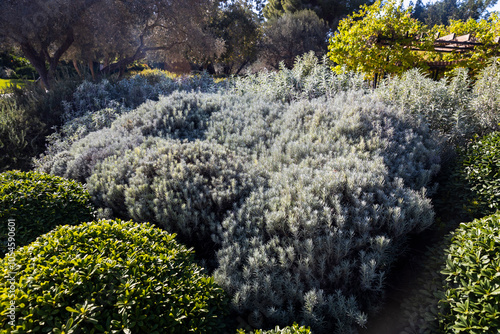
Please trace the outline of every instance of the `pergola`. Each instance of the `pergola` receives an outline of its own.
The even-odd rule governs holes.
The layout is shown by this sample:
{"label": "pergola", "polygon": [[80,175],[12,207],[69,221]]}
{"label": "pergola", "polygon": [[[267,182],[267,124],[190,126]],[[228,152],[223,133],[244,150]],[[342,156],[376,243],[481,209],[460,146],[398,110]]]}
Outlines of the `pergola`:
{"label": "pergola", "polygon": [[[484,44],[479,42],[470,34],[458,36],[454,33],[442,37],[436,36],[433,45],[432,51],[439,52],[449,52],[464,53],[473,52],[476,46],[483,46]],[[433,78],[437,78],[439,71],[445,70],[447,68],[452,65],[458,64],[460,60],[454,61],[436,61],[426,62],[433,74]],[[402,42],[407,44],[407,46],[413,50],[420,51],[429,51],[429,49],[423,49],[419,47],[420,42],[423,37],[422,35],[413,37],[407,35],[403,38],[397,39],[398,42]],[[382,36],[378,36],[377,40],[377,44],[387,46],[393,45],[396,39]],[[500,52],[500,36],[495,38],[493,45],[487,46],[491,48],[495,48]]]}

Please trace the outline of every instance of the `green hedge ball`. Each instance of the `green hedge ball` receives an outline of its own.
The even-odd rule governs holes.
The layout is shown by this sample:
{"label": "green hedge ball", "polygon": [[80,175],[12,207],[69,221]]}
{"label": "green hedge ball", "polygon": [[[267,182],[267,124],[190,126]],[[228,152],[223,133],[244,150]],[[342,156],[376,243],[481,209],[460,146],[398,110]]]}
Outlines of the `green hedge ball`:
{"label": "green hedge ball", "polygon": [[[193,252],[175,241],[174,236],[147,223],[126,222],[119,220],[101,220],[74,226],[61,226],[40,237],[30,245],[18,249],[0,260],[0,308],[0,326],[6,333],[45,332],[60,333],[64,332],[105,333],[117,332],[132,333],[163,333],[167,331],[173,333],[218,333],[223,331],[227,300],[222,289],[193,262]],[[15,306],[15,316],[13,321],[9,309],[13,299]]]}

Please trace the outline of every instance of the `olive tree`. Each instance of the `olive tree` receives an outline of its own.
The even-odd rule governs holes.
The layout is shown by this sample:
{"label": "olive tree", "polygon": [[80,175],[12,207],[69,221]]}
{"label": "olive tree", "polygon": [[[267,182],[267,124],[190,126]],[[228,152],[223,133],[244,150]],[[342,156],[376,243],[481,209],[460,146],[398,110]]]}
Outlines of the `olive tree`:
{"label": "olive tree", "polygon": [[223,50],[223,45],[206,33],[203,28],[212,11],[217,7],[218,2],[211,0],[71,0],[2,0],[0,4],[0,40],[9,45],[18,47],[38,72],[44,85],[49,88],[59,61],[65,58],[79,60],[103,62],[103,71],[114,71],[148,55],[175,57],[188,53],[194,54],[213,53]]}

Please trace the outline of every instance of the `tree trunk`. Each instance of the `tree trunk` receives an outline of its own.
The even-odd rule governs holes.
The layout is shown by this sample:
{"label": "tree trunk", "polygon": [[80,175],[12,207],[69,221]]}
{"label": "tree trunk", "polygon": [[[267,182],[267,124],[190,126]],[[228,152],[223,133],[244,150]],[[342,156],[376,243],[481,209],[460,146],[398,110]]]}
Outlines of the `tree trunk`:
{"label": "tree trunk", "polygon": [[21,49],[24,55],[30,62],[36,70],[40,76],[40,78],[45,89],[50,89],[49,74],[48,70],[46,66],[46,61],[45,56],[42,52],[38,54],[30,44],[26,43],[21,45]]}
{"label": "tree trunk", "polygon": [[96,78],[95,73],[93,65],[93,61],[89,60],[88,63],[89,68],[91,73],[92,78],[95,82]]}
{"label": "tree trunk", "polygon": [[[30,62],[38,72],[43,85],[45,89],[50,90],[50,82],[53,76],[55,75],[59,60],[62,56],[70,47],[74,40],[73,32],[70,28],[64,41],[55,52],[53,57],[50,57],[49,51],[49,45],[42,44],[40,48],[40,52],[37,52],[33,46],[29,43],[25,43],[21,44],[21,49],[24,55]],[[49,68],[47,68],[47,63],[48,61]]]}
{"label": "tree trunk", "polygon": [[82,78],[82,74],[78,66],[78,63],[76,59],[73,59],[72,62],[75,69],[79,77]]}

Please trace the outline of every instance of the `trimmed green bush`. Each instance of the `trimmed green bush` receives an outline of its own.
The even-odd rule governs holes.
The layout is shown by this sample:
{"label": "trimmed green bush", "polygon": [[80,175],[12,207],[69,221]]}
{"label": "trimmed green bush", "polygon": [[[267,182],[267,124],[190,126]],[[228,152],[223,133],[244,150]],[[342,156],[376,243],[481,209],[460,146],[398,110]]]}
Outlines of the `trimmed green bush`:
{"label": "trimmed green bush", "polygon": [[446,278],[446,290],[444,299],[440,303],[440,328],[445,333],[498,333],[500,329],[500,255],[498,251],[500,247],[500,213],[495,214],[469,223],[462,223],[453,235],[451,244],[447,251],[447,258],[445,267],[442,273]]}
{"label": "trimmed green bush", "polygon": [[[224,327],[224,317],[227,305],[224,293],[202,269],[193,263],[193,252],[175,241],[174,236],[152,226],[148,223],[141,224],[116,220],[103,220],[74,226],[62,226],[42,236],[30,245],[17,250],[4,259],[0,260],[0,326],[4,333],[29,332],[74,333],[119,333],[220,333]],[[10,324],[9,307],[12,296],[16,306],[15,327]],[[10,295],[11,283],[5,277],[14,278],[15,296]],[[9,273],[15,268],[16,274]]]}
{"label": "trimmed green bush", "polygon": [[[500,209],[500,132],[494,132],[482,137],[476,137],[461,153],[461,162],[459,166],[460,178],[465,181],[466,185],[470,190],[467,203],[467,208],[470,214],[476,218],[485,216],[493,213]],[[463,194],[468,195],[467,191]]]}
{"label": "trimmed green bush", "polygon": [[93,219],[93,210],[90,200],[90,196],[86,189],[81,184],[55,176],[36,172],[11,171],[0,174],[0,255],[3,256],[7,252],[8,236],[9,230],[6,222],[10,219],[15,221],[15,246],[23,246],[33,241],[39,236],[52,230],[55,226],[68,224],[72,225]]}

